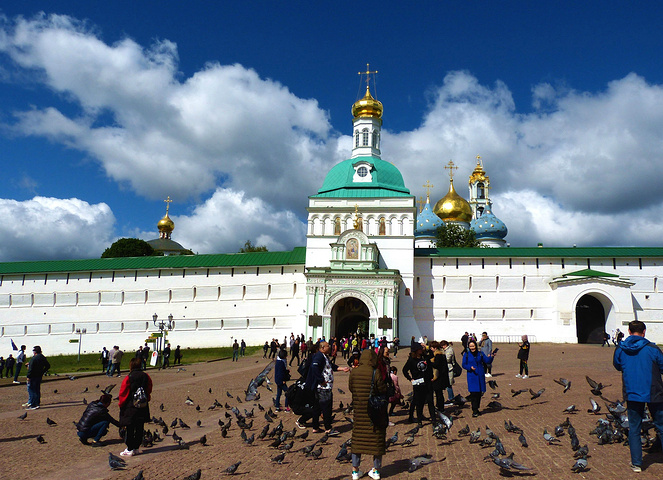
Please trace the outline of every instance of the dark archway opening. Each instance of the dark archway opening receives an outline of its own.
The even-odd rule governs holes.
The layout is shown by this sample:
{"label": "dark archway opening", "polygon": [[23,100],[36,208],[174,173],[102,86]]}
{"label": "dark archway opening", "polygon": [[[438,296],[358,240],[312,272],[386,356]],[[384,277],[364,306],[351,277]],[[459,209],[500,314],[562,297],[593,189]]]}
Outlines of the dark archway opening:
{"label": "dark archway opening", "polygon": [[600,301],[596,298],[590,295],[584,295],[579,300],[576,306],[576,326],[578,343],[585,344],[602,344],[606,321],[604,308]]}
{"label": "dark archway opening", "polygon": [[333,306],[331,314],[332,321],[335,326],[335,331],[331,334],[339,339],[346,337],[359,331],[363,333],[368,333],[370,313],[367,306],[361,300],[351,297],[347,297],[340,300]]}

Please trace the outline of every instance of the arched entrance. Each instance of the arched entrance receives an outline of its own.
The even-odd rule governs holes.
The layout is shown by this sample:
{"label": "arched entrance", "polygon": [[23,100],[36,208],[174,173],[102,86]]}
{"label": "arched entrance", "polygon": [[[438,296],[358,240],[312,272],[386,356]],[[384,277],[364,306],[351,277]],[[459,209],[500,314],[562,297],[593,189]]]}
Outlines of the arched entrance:
{"label": "arched entrance", "polygon": [[332,308],[331,315],[332,335],[338,338],[342,338],[359,331],[368,334],[370,313],[368,307],[359,299],[352,297],[345,297],[336,302]]}
{"label": "arched entrance", "polygon": [[603,335],[605,330],[606,318],[605,310],[601,301],[592,295],[584,294],[578,301],[576,305],[576,327],[578,343],[601,344],[603,341]]}

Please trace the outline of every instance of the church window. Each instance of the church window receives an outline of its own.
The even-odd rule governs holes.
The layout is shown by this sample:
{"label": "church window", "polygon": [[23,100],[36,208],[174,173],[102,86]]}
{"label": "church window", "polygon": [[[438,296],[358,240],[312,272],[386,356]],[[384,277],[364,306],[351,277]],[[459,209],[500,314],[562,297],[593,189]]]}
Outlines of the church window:
{"label": "church window", "polygon": [[357,170],[357,175],[362,178],[367,176],[368,174],[368,168],[365,166],[360,166]]}
{"label": "church window", "polygon": [[349,259],[358,259],[359,257],[359,244],[357,240],[357,239],[352,238],[347,241],[346,246],[346,258]]}
{"label": "church window", "polygon": [[359,147],[359,131],[356,131],[355,134],[355,147]]}
{"label": "church window", "polygon": [[477,213],[478,213],[477,217],[481,217],[483,214],[484,208],[482,207],[478,207],[477,209]]}
{"label": "church window", "polygon": [[374,148],[378,148],[378,134],[377,130],[374,130],[372,133],[372,144]]}
{"label": "church window", "polygon": [[485,189],[484,184],[480,182],[480,183],[477,184],[477,194],[479,199],[484,199],[485,197]]}
{"label": "church window", "polygon": [[368,129],[364,129],[362,132],[362,146],[368,146],[369,144],[369,134]]}
{"label": "church window", "polygon": [[386,235],[386,223],[384,218],[380,218],[379,221],[379,235]]}
{"label": "church window", "polygon": [[336,235],[340,235],[341,231],[341,219],[338,217],[337,216],[334,220],[334,234]]}

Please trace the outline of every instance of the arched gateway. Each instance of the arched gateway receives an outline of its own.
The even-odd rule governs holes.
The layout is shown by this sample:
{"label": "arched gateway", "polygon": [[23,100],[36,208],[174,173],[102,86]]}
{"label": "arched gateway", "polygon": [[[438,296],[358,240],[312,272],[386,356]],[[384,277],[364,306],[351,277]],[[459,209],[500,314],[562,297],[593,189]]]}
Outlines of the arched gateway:
{"label": "arched gateway", "polygon": [[362,301],[357,298],[351,297],[346,297],[336,302],[332,308],[331,313],[331,335],[339,338],[343,338],[348,336],[357,332],[367,333],[369,329],[370,314],[367,305]]}

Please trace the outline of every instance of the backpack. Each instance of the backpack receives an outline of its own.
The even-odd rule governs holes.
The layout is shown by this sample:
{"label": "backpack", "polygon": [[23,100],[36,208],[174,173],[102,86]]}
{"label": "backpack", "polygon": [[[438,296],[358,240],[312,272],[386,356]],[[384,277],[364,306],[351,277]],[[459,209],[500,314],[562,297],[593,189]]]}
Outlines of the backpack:
{"label": "backpack", "polygon": [[133,398],[133,403],[134,407],[139,408],[144,408],[148,405],[148,401],[146,393],[142,386],[139,386],[135,392]]}
{"label": "backpack", "polygon": [[299,415],[303,414],[306,407],[307,402],[310,397],[305,387],[305,381],[300,379],[292,384],[288,388],[285,394],[289,406],[294,414]]}

